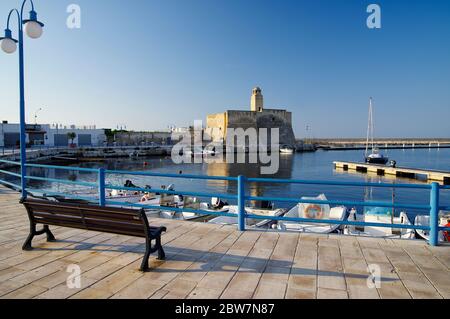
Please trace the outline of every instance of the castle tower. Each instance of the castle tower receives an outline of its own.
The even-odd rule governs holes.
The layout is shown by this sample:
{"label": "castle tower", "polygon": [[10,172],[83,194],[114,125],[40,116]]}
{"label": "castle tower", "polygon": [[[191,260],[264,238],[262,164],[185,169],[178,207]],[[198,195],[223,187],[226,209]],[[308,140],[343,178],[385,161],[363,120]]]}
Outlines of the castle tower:
{"label": "castle tower", "polygon": [[263,97],[261,89],[259,87],[255,87],[252,91],[251,102],[251,111],[258,112],[262,112],[263,110]]}

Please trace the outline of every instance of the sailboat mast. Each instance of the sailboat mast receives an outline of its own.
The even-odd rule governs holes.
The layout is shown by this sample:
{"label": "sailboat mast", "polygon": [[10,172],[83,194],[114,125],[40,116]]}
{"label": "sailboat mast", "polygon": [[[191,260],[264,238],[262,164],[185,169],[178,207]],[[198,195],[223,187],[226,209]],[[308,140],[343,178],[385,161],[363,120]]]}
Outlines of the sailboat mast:
{"label": "sailboat mast", "polygon": [[371,108],[372,108],[371,104],[371,100],[370,98],[369,107],[368,124],[367,131],[366,148],[365,153],[365,157],[369,156],[368,155],[369,141],[371,130]]}
{"label": "sailboat mast", "polygon": [[370,119],[371,131],[371,135],[372,151],[374,150],[374,132],[373,115],[373,111],[372,96],[370,99]]}

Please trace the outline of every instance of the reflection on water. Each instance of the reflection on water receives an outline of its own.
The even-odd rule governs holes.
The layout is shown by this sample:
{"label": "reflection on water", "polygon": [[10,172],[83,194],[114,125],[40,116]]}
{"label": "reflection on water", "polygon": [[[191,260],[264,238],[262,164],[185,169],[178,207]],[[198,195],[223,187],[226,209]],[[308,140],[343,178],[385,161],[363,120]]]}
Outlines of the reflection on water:
{"label": "reflection on water", "polygon": [[[248,178],[269,177],[260,174],[262,165],[261,163],[253,164],[246,164],[238,163],[230,164],[223,162],[219,163],[211,163],[207,165],[206,173],[210,176],[236,176],[243,175]],[[266,184],[256,183],[247,183],[247,193],[252,196],[259,197],[269,195],[270,193],[266,194],[266,190],[270,189],[272,192],[283,193],[289,192],[289,184],[265,183]],[[280,168],[276,174],[270,176],[270,178],[285,179],[292,179],[293,164],[296,157],[291,155],[287,156],[283,155],[280,158]],[[226,188],[226,193],[236,193],[236,182],[232,181],[221,181],[222,186]],[[211,181],[207,185],[212,186]]]}
{"label": "reflection on water", "polygon": [[[103,167],[110,170],[148,171],[162,173],[225,176],[233,176],[244,175],[248,177],[265,177],[287,179],[296,179],[356,182],[419,183],[419,181],[395,178],[373,174],[338,171],[333,168],[333,161],[337,160],[348,161],[360,161],[363,156],[362,151],[319,151],[315,153],[303,153],[280,156],[280,168],[277,174],[269,176],[261,175],[260,170],[261,164],[229,164],[225,163],[181,164],[174,164],[170,158],[124,159],[116,159],[99,163],[83,163],[75,166],[91,168],[98,168]],[[369,191],[363,187],[345,187],[314,185],[280,184],[270,183],[253,183],[247,186],[247,193],[255,196],[288,197],[297,199],[303,196],[316,196],[323,193],[331,200],[346,200],[363,201]],[[236,183],[227,181],[179,179],[172,179],[156,177],[130,176],[115,174],[107,174],[107,183],[118,184],[124,184],[127,179],[132,180],[134,184],[142,186],[149,185],[155,188],[174,183],[177,190],[209,192],[218,193],[236,193]],[[416,150],[389,150],[387,155],[391,158],[396,160],[399,166],[445,170],[450,171],[450,149],[418,149]],[[396,202],[423,204],[429,202],[429,194],[428,190],[412,189],[397,189],[394,194],[390,188],[374,188],[370,190],[372,200],[391,201],[394,196]],[[98,176],[94,173],[31,168],[28,174],[33,176],[80,181],[96,182]],[[74,186],[36,181],[30,181],[30,187],[41,189],[50,189],[62,192],[74,190]],[[441,190],[441,205],[450,205],[450,190]],[[96,192],[85,187],[75,186],[76,192]],[[279,203],[278,207],[290,207],[295,204]],[[408,210],[409,214],[418,212]]]}

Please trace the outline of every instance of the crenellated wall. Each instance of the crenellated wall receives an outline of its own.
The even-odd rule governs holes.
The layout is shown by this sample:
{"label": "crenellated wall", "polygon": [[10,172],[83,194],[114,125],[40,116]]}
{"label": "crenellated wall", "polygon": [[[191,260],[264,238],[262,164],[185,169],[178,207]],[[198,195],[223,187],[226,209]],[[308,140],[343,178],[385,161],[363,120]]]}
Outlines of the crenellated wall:
{"label": "crenellated wall", "polygon": [[212,137],[213,141],[226,141],[227,128],[241,128],[245,130],[249,128],[254,128],[258,130],[261,128],[279,128],[280,132],[280,144],[295,145],[295,136],[292,127],[292,113],[285,110],[265,109],[261,112],[245,111],[232,110],[221,113],[210,115],[207,118],[207,124],[206,133]]}

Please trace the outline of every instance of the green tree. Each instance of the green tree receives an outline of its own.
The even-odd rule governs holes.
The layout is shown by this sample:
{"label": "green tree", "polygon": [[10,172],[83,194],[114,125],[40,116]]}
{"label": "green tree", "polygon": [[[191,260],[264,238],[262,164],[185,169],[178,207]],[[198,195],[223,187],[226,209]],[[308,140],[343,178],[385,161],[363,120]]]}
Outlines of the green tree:
{"label": "green tree", "polygon": [[70,141],[71,139],[71,144],[75,143],[74,142],[74,140],[76,137],[77,136],[76,133],[72,132],[68,132],[70,133],[67,133],[67,136]]}

